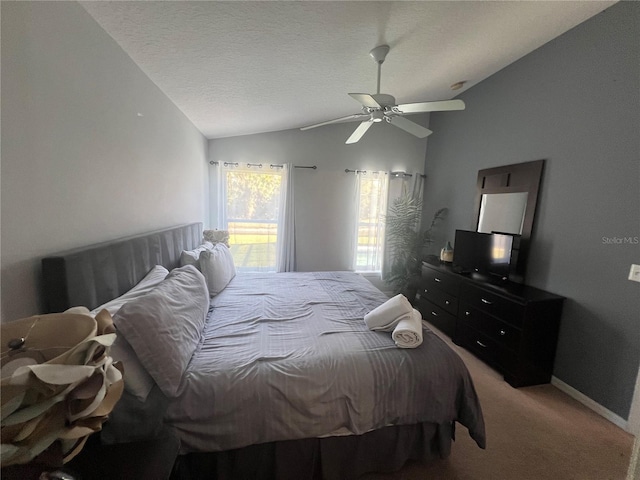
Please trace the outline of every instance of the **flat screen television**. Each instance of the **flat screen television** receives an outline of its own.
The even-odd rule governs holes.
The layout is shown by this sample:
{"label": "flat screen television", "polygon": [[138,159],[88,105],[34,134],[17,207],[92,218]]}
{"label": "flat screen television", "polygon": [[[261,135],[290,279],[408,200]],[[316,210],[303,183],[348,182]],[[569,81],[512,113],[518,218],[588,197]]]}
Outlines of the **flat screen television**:
{"label": "flat screen television", "polygon": [[488,273],[496,276],[504,280],[508,280],[512,267],[512,256],[514,244],[514,236],[509,234],[496,233],[492,233],[490,250],[488,253],[488,260],[489,262]]}
{"label": "flat screen television", "polygon": [[511,273],[515,272],[517,261],[520,236],[499,232],[485,233],[462,230],[456,230],[454,245],[453,267],[461,273],[477,273],[494,277],[503,281],[508,280]]}
{"label": "flat screen television", "polygon": [[492,234],[463,230],[456,230],[454,244],[453,267],[461,273],[481,273],[486,274],[489,270],[489,262],[488,253],[490,250]]}

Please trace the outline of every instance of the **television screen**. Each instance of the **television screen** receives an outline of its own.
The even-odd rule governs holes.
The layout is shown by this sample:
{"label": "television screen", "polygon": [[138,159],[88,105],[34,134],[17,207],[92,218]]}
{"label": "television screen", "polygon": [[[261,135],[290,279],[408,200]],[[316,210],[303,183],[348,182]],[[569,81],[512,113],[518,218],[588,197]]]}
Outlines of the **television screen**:
{"label": "television screen", "polygon": [[512,250],[514,246],[514,239],[513,235],[498,233],[491,233],[491,245],[488,258],[489,262],[488,272],[492,274],[500,277],[503,279],[508,279],[510,270],[512,255]]}
{"label": "television screen", "polygon": [[454,244],[454,249],[453,264],[456,269],[464,273],[469,273],[473,272],[486,273],[489,271],[489,255],[492,244],[491,242],[492,234],[472,231],[460,230],[456,230]]}

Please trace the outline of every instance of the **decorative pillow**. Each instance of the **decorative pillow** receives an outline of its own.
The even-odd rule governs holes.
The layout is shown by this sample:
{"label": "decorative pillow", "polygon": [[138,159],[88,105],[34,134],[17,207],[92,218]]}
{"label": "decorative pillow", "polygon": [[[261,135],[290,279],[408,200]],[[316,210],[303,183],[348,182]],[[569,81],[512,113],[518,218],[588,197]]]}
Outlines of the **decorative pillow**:
{"label": "decorative pillow", "polygon": [[214,245],[210,242],[206,241],[203,244],[192,250],[182,250],[180,257],[180,266],[192,265],[199,269],[199,257],[202,251],[213,249]]}
{"label": "decorative pillow", "polygon": [[214,244],[222,243],[229,247],[229,232],[226,230],[214,230],[203,230],[203,237],[205,241],[208,241]]}
{"label": "decorative pillow", "polygon": [[96,308],[89,313],[94,316],[99,312],[104,309],[108,311],[112,317],[123,305],[129,301],[144,295],[153,289],[157,285],[165,279],[169,272],[166,268],[160,265],[157,265],[151,269],[143,279],[130,290],[121,296],[114,299]]}
{"label": "decorative pillow", "polygon": [[177,396],[183,374],[199,342],[209,306],[209,297],[204,277],[194,266],[188,265],[171,271],[166,279],[145,295],[126,303],[115,315],[113,319],[118,330],[132,347],[141,363],[167,397]]}
{"label": "decorative pillow", "polygon": [[230,250],[224,244],[219,243],[211,250],[202,252],[200,256],[200,268],[206,281],[210,296],[215,296],[222,291],[236,274],[236,270]]}

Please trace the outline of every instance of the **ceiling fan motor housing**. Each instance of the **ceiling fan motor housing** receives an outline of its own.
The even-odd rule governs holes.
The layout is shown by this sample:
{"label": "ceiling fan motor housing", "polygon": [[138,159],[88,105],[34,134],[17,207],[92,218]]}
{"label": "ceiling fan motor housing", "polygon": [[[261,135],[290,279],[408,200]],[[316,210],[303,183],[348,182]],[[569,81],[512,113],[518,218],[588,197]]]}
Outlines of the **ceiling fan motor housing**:
{"label": "ceiling fan motor housing", "polygon": [[387,45],[381,45],[374,48],[370,51],[370,56],[379,64],[383,63],[390,49],[391,48]]}

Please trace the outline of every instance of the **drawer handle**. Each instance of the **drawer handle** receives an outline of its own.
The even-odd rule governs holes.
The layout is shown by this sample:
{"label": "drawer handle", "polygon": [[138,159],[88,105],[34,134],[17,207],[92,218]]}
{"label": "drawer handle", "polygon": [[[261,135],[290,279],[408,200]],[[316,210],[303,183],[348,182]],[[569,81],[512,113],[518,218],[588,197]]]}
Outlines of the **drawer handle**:
{"label": "drawer handle", "polygon": [[436,312],[432,311],[431,310],[431,315],[434,316],[436,316],[437,318],[438,314]]}
{"label": "drawer handle", "polygon": [[500,335],[503,336],[507,333],[506,332],[504,329],[501,329],[499,332]]}
{"label": "drawer handle", "polygon": [[492,303],[492,302],[483,298],[481,298],[481,301],[486,304],[489,305],[493,304]]}
{"label": "drawer handle", "polygon": [[428,289],[425,288],[424,291],[425,295],[426,294],[428,293]]}
{"label": "drawer handle", "polygon": [[477,340],[476,339],[476,343],[480,346],[484,348],[487,348],[487,345],[483,344],[481,341]]}
{"label": "drawer handle", "polygon": [[439,278],[435,277],[434,276],[434,280],[437,282],[441,282],[441,280]]}
{"label": "drawer handle", "polygon": [[447,300],[445,300],[445,304],[448,305],[451,303]]}
{"label": "drawer handle", "polygon": [[471,315],[470,311],[465,311],[465,316],[470,316]]}

